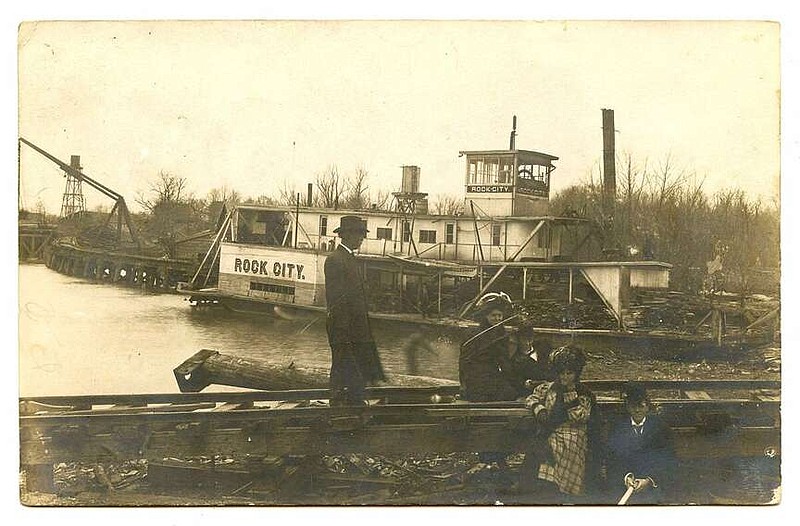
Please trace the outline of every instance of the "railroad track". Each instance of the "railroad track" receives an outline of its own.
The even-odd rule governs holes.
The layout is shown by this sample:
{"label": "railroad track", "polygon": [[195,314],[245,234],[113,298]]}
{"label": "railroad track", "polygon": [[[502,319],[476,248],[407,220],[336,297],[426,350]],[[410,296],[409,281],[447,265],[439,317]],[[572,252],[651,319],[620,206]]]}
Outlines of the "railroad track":
{"label": "railroad track", "polygon": [[[95,463],[142,459],[152,460],[221,455],[301,456],[358,453],[389,455],[395,454],[470,451],[522,451],[536,424],[521,401],[476,403],[454,399],[459,386],[416,387],[385,387],[368,389],[369,406],[332,409],[327,402],[329,393],[326,389],[168,394],[29,397],[20,398],[21,465],[28,473],[52,473],[52,464],[69,461]],[[681,459],[780,456],[780,383],[771,381],[644,381],[662,415],[675,432],[676,451]],[[584,382],[597,394],[600,410],[606,419],[624,411],[617,380]]]}

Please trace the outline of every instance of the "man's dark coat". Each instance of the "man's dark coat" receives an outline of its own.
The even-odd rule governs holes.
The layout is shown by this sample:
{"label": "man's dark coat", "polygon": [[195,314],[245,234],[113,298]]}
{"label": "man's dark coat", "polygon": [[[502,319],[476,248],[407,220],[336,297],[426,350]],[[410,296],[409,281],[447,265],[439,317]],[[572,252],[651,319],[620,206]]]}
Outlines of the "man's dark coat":
{"label": "man's dark coat", "polygon": [[640,435],[632,426],[630,417],[626,415],[617,420],[610,429],[608,441],[608,483],[617,498],[626,490],[623,481],[626,474],[630,472],[637,478],[651,477],[659,488],[649,488],[631,498],[630,503],[668,503],[675,495],[675,478],[676,462],[672,430],[657,414],[650,414],[646,418]]}
{"label": "man's dark coat", "polygon": [[326,289],[327,315],[327,332],[332,354],[330,385],[333,398],[350,402],[358,402],[363,400],[365,386],[385,378],[370,327],[363,277],[357,259],[340,245],[326,260],[324,266]]}

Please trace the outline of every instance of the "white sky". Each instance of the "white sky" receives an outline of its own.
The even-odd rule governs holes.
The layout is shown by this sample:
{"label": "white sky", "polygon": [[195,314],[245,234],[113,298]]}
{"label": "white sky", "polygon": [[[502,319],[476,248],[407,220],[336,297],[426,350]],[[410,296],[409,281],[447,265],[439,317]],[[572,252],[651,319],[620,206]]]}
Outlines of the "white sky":
{"label": "white sky", "polygon": [[[670,156],[677,167],[704,177],[708,192],[735,186],[768,201],[779,196],[779,25],[755,22],[376,22],[301,21],[297,22],[116,22],[45,22],[22,24],[19,33],[19,134],[67,162],[71,154],[80,154],[85,173],[124,195],[135,210],[134,200],[162,170],[187,179],[189,190],[202,198],[213,188],[225,185],[245,196],[274,193],[286,180],[300,192],[332,163],[345,175],[360,165],[369,171],[371,188],[398,189],[403,164],[421,166],[421,191],[462,195],[464,164],[458,150],[507,149],[513,114],[518,116],[517,147],[558,155],[552,183],[554,191],[584,180],[602,156],[601,108],[615,109],[617,150],[654,164]],[[32,208],[40,197],[50,212],[58,212],[65,181],[56,166],[23,146],[21,180],[23,204]],[[91,189],[84,189],[88,205],[112,204]]]}

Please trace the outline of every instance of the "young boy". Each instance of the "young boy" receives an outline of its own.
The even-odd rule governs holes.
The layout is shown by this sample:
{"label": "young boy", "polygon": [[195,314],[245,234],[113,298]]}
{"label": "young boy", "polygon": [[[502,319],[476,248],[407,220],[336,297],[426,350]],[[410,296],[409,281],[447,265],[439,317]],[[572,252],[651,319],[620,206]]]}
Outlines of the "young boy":
{"label": "young boy", "polygon": [[635,489],[628,502],[630,504],[648,504],[667,503],[673,500],[674,488],[673,476],[676,466],[672,434],[670,427],[654,412],[647,393],[643,386],[637,383],[630,383],[624,386],[622,393],[627,413],[610,428],[608,443],[608,483],[611,497],[619,499],[630,485]]}

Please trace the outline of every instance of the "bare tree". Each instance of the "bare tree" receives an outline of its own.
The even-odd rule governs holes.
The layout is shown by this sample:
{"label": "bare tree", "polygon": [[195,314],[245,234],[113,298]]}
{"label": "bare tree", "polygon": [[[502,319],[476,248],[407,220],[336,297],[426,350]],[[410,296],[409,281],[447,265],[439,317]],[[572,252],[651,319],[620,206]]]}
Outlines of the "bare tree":
{"label": "bare tree", "polygon": [[214,188],[208,192],[208,202],[227,202],[233,204],[239,204],[242,200],[240,194],[235,190],[231,189],[226,185],[221,186],[223,187]]}
{"label": "bare tree", "polygon": [[242,202],[248,204],[253,204],[257,205],[266,206],[276,205],[279,203],[276,198],[265,194],[263,194],[256,197],[257,198],[249,197],[245,198]]}
{"label": "bare tree", "polygon": [[356,168],[352,177],[348,177],[344,183],[344,191],[342,197],[342,203],[345,208],[354,209],[363,209],[368,207],[369,203],[369,187],[367,184],[368,171],[362,166]]}
{"label": "bare tree", "polygon": [[279,190],[279,194],[277,200],[278,204],[288,206],[295,206],[297,202],[297,193],[296,188],[294,184],[291,184],[285,179],[282,186]]}
{"label": "bare tree", "polygon": [[432,208],[435,215],[458,215],[464,213],[464,200],[458,197],[450,194],[438,194],[433,197]]}
{"label": "bare tree", "polygon": [[317,194],[315,200],[315,204],[320,207],[338,209],[340,204],[344,188],[341,182],[337,165],[333,164],[328,167],[327,171],[317,175],[315,183]]}
{"label": "bare tree", "polygon": [[169,174],[168,172],[160,171],[155,182],[150,184],[150,189],[151,197],[148,197],[141,193],[136,197],[135,201],[147,211],[151,212],[159,205],[174,203],[180,203],[185,201],[184,193],[186,185],[186,179]]}
{"label": "bare tree", "polygon": [[391,207],[391,193],[387,190],[382,190],[378,189],[374,194],[370,193],[369,197],[370,207],[371,207],[377,210],[388,211]]}

